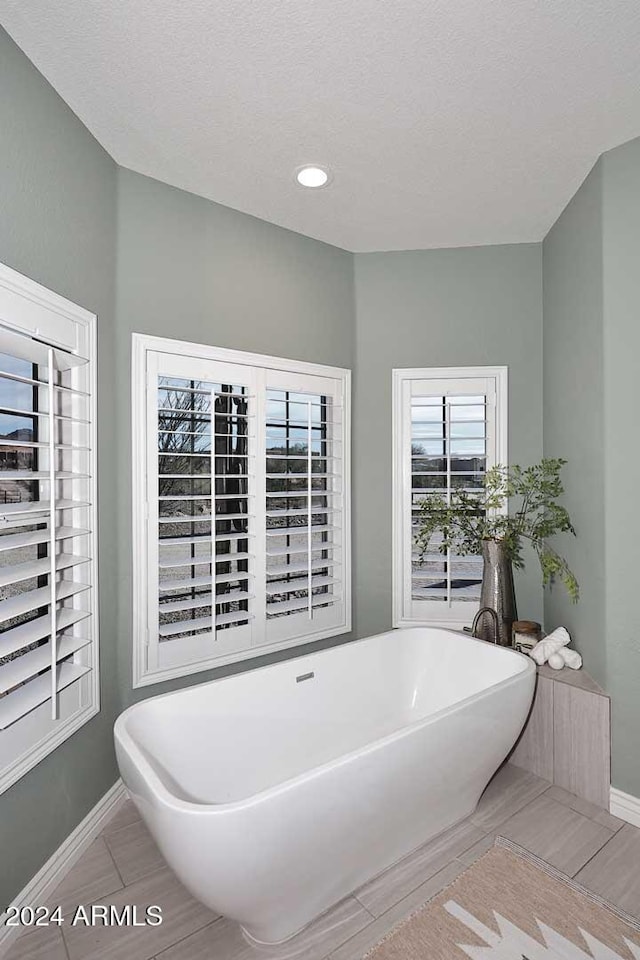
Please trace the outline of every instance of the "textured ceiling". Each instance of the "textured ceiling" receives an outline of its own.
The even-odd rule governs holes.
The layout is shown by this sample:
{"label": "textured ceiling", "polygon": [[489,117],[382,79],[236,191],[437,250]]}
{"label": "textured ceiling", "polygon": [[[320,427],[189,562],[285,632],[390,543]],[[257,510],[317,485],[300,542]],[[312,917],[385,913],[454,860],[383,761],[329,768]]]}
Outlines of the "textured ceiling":
{"label": "textured ceiling", "polygon": [[[542,238],[602,151],[640,134],[640,3],[636,0],[0,0],[0,22],[119,164],[289,228],[354,251],[383,250],[536,241]],[[293,169],[309,160],[330,166],[335,179],[327,189],[306,192],[293,182]]]}

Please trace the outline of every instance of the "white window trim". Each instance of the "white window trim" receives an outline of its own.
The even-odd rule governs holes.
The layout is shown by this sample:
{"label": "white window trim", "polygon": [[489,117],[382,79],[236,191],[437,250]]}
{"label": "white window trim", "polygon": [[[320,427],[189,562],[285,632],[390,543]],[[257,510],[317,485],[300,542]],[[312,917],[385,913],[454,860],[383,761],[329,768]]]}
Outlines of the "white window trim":
{"label": "white window trim", "polygon": [[[406,382],[416,380],[494,378],[496,383],[496,463],[508,464],[508,366],[470,366],[466,367],[394,368],[392,372],[392,407],[393,441],[392,464],[392,536],[393,558],[392,591],[393,626],[397,628],[423,626],[429,626],[459,629],[469,625],[469,620],[412,619],[405,616],[403,603],[405,536],[403,512],[403,504],[411,488],[411,478],[407,471],[403,445],[403,387]],[[470,612],[475,610],[470,603]]]}
{"label": "white window trim", "polygon": [[0,264],[0,316],[7,325],[13,325],[17,330],[31,329],[37,334],[39,326],[48,324],[53,313],[85,327],[91,366],[91,397],[89,403],[94,442],[89,453],[90,470],[96,492],[91,508],[91,602],[89,607],[92,617],[91,671],[88,677],[90,696],[88,704],[65,720],[56,721],[55,728],[35,743],[9,767],[0,772],[0,793],[5,791],[97,714],[100,710],[98,565],[97,448],[97,316],[92,313],[3,264]]}
{"label": "white window trim", "polygon": [[[351,370],[342,368],[136,333],[132,333],[132,532],[133,568],[133,687],[137,688],[213,669],[348,633],[352,627],[351,568]],[[144,460],[140,455],[146,444],[147,351],[161,352],[215,361],[275,370],[293,374],[298,373],[341,380],[343,385],[344,448],[343,459],[344,506],[344,622],[334,628],[321,630],[296,639],[267,644],[200,662],[151,672],[147,668],[147,604],[146,593],[148,556],[145,511],[146,489],[146,473]]]}

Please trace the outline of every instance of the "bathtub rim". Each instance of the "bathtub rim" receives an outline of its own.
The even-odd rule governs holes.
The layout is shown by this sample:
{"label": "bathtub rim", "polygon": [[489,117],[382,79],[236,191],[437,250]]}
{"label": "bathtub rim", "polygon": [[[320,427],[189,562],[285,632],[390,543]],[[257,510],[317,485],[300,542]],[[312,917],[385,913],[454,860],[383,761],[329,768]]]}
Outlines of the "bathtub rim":
{"label": "bathtub rim", "polygon": [[[201,816],[219,816],[251,807],[291,790],[296,786],[318,777],[328,769],[337,767],[380,749],[469,705],[525,679],[529,675],[537,673],[535,662],[529,657],[511,648],[499,646],[505,653],[519,658],[523,665],[521,670],[506,678],[452,704],[355,749],[265,788],[248,797],[221,803],[189,800],[179,797],[168,788],[127,729],[126,722],[129,715],[149,701],[186,694],[191,690],[225,681],[235,677],[278,666],[291,660],[301,660],[326,652],[320,650],[227,676],[203,682],[143,699],[126,708],[116,719],[113,730],[115,743],[126,751],[157,801],[176,812],[190,813]],[[428,627],[396,628],[347,642],[351,644],[363,643],[399,631],[433,629]],[[451,628],[435,628],[481,644],[495,650],[495,645]]]}

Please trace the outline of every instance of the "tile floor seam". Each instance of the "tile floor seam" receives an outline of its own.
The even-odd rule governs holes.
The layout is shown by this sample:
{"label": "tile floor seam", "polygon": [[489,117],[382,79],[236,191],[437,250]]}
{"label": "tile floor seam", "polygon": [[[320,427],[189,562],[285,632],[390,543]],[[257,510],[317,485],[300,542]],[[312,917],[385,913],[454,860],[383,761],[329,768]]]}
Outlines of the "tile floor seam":
{"label": "tile floor seam", "polygon": [[[586,862],[582,865],[576,870],[570,874],[571,878],[575,878],[580,871],[596,856],[602,851],[613,838],[616,835],[612,832],[610,832],[610,835]],[[595,824],[601,826],[601,825]]]}
{"label": "tile floor seam", "polygon": [[537,801],[546,794],[548,787],[546,789],[537,794],[516,810],[511,811],[507,816],[493,827],[488,833],[493,832],[496,838],[500,835],[500,829],[506,825],[506,823],[514,817],[523,813]]}
{"label": "tile floor seam", "polygon": [[[457,856],[443,864],[439,865],[434,869],[431,867],[427,867],[430,872],[424,875],[422,874],[416,877],[415,885],[408,889],[403,891],[401,895],[395,900],[387,905],[385,910],[381,914],[375,915],[372,911],[365,907],[368,913],[373,916],[373,920],[378,920],[387,912],[397,906],[400,902],[413,894],[421,886],[430,880],[457,860]],[[466,846],[465,850],[460,851],[461,854],[471,848]],[[480,841],[477,839],[471,843],[471,846]],[[388,870],[390,871],[398,864],[395,864]],[[387,871],[385,871],[380,877],[383,877]],[[402,860],[397,862],[402,864]],[[357,897],[359,903],[362,903]]]}
{"label": "tile floor seam", "polygon": [[[482,841],[491,831],[486,832],[488,833],[483,833],[482,836],[475,839],[470,842],[468,846],[463,847],[452,859],[449,863],[453,862],[453,860],[457,860],[460,856],[469,850],[478,843]],[[450,864],[445,864],[446,867]]]}
{"label": "tile floor seam", "polygon": [[117,863],[109,845],[107,837],[101,833],[100,836],[104,843],[109,856],[114,866],[116,872],[122,884],[123,889],[127,886],[121,873],[118,867]]}
{"label": "tile floor seam", "polygon": [[71,960],[71,956],[69,951],[69,947],[65,935],[64,925],[60,927],[60,930],[65,951],[69,960]]}
{"label": "tile floor seam", "polygon": [[351,895],[372,919],[375,920],[376,918],[371,912],[364,904],[355,893]]}
{"label": "tile floor seam", "polygon": [[603,823],[600,823],[597,819],[593,818],[592,822],[596,823],[597,825],[602,826],[606,829],[610,831],[612,835],[611,840],[621,830],[624,825],[624,820],[620,825],[613,828]]}
{"label": "tile floor seam", "polygon": [[329,960],[337,951],[347,947],[350,941],[354,940],[375,922],[375,918],[361,930],[349,937],[340,944],[332,948],[318,960]]}
{"label": "tile floor seam", "polygon": [[71,959],[68,947],[63,931],[61,926],[60,932],[62,944],[67,958],[67,960],[71,960]]}
{"label": "tile floor seam", "polygon": [[[120,885],[116,887],[105,890],[99,895],[87,900],[82,901],[82,906],[91,906],[99,903],[105,899],[118,893],[126,887],[124,883],[104,838],[99,834],[85,851],[85,855],[89,850],[99,839],[103,839],[104,844],[107,854],[112,862],[117,879]],[[71,867],[65,874],[61,883],[64,883],[74,872],[77,866],[81,864],[83,854]],[[66,901],[69,897],[68,893],[59,901],[55,902],[50,899],[51,908],[64,905],[66,911],[69,905]],[[72,913],[80,904],[79,900],[77,904],[70,901]],[[51,897],[55,894],[60,885],[59,883],[52,892]]]}
{"label": "tile floor seam", "polygon": [[130,823],[124,825],[116,830],[110,831],[107,835],[105,832],[108,828],[108,824],[104,827],[100,834],[106,842],[108,838],[115,837],[130,829],[131,827],[136,825],[140,823],[144,824],[144,822],[140,817],[139,819]]}
{"label": "tile floor seam", "polygon": [[599,849],[595,851],[591,857],[572,875],[572,878],[576,878],[580,872],[581,872],[599,855],[604,851],[606,847],[610,844],[621,828],[617,828],[619,829],[611,834],[611,835]]}
{"label": "tile floor seam", "polygon": [[[381,879],[391,872],[406,860],[409,860],[421,850],[421,846],[392,864],[385,870],[357,889],[360,892]],[[407,896],[414,892],[420,885],[430,879],[438,873],[441,868],[437,868],[427,876],[423,876],[418,879],[413,887],[388,906],[383,913],[385,913]],[[378,920],[383,914],[376,915],[371,912],[355,893],[350,894],[366,911],[374,920]]]}
{"label": "tile floor seam", "polygon": [[[97,905],[104,902],[105,899],[121,892],[125,889],[125,885],[126,884],[122,883],[121,887],[103,893],[99,896],[94,899],[90,900],[86,903],[82,903],[83,906],[92,906]],[[74,907],[81,905],[79,904],[75,904]]]}
{"label": "tile floor seam", "polygon": [[612,831],[602,825],[597,823],[596,821],[592,821],[597,825],[608,831],[610,835],[586,862],[572,875],[574,877],[596,856],[613,840],[616,835],[617,831]]}
{"label": "tile floor seam", "polygon": [[625,826],[625,821],[620,820],[620,825],[615,828],[612,832],[615,837],[619,831]]}
{"label": "tile floor seam", "polygon": [[65,925],[61,925],[60,930],[65,950],[67,954],[67,957],[71,960],[71,955],[68,943],[65,934]]}
{"label": "tile floor seam", "polygon": [[[154,839],[144,822],[140,820],[134,823],[126,824],[117,831],[109,832],[108,836],[103,833],[102,837],[108,848],[122,878],[125,886],[150,875],[166,863],[160,852]],[[151,855],[151,863],[146,863],[146,858]],[[144,867],[143,872],[139,872],[140,863]],[[136,851],[137,847],[137,852],[131,857],[131,850]]]}
{"label": "tile floor seam", "polygon": [[128,883],[124,883],[124,889],[127,889],[133,886],[142,880],[147,879],[164,870],[169,869],[173,872],[166,862],[161,865],[162,866],[156,867],[141,875],[137,876]]}
{"label": "tile floor seam", "polygon": [[[108,838],[103,836],[102,837],[115,868],[122,883],[123,890],[135,884],[140,880],[147,878],[158,872],[167,868],[166,861],[161,865],[156,867],[141,875],[137,876],[128,883],[126,883],[118,866],[114,855],[109,845]],[[121,831],[116,831],[117,833]]]}
{"label": "tile floor seam", "polygon": [[[599,826],[602,826],[611,831],[613,837],[625,826],[625,821],[615,817],[606,807],[598,807],[590,801],[585,801],[597,808],[597,815],[592,815],[574,807],[563,799],[561,799],[554,795],[550,799],[571,809],[590,820]],[[619,821],[617,826],[611,827],[604,823],[601,823],[596,817],[603,813]],[[557,784],[552,784],[539,796],[544,796],[552,790],[556,788]],[[571,796],[577,796],[572,794],[566,791]],[[578,800],[584,799],[577,797]]]}
{"label": "tile floor seam", "polygon": [[[447,870],[450,866],[462,867],[454,876],[446,879],[444,885],[436,891],[425,892],[425,896],[420,898],[419,903],[412,900],[414,894],[429,882],[429,878],[420,884],[415,890],[403,897],[355,934],[350,937],[337,947],[334,947],[324,958],[314,958],[314,960],[330,960],[339,954],[353,942],[357,941],[363,933],[371,928],[381,927],[383,920],[386,925],[385,929],[381,930],[373,943],[369,943],[366,947],[357,950],[357,956],[351,953],[350,960],[360,960],[396,927],[421,910],[445,889],[453,880],[467,869],[469,865],[462,864],[455,858],[434,874],[431,880]],[[404,903],[407,907],[400,915],[396,914],[397,908]]]}
{"label": "tile floor seam", "polygon": [[449,863],[445,865],[444,869],[454,863],[462,863],[467,867],[482,855],[481,854],[470,862],[463,859],[463,857],[480,844],[486,842],[489,838],[494,844],[496,835],[495,832],[489,831],[474,841],[467,847],[456,854]]}
{"label": "tile floor seam", "polygon": [[375,917],[367,910],[366,912],[372,917],[371,921],[358,931],[354,933],[338,944],[331,947],[328,952],[316,959],[319,960],[329,960],[337,951],[345,948],[351,941],[355,941],[359,937],[367,930],[378,922],[385,914],[381,915],[381,917]]}
{"label": "tile floor seam", "polygon": [[[316,960],[329,960],[332,954],[338,950],[343,948],[348,942],[361,934],[366,930],[374,923],[375,919],[372,917],[371,921],[368,923],[358,931],[336,945],[334,945],[326,952],[322,953],[322,955],[314,959]],[[294,954],[290,960],[295,960],[295,956]]]}
{"label": "tile floor seam", "polygon": [[547,792],[553,784],[549,785],[526,801],[522,806],[510,810],[505,817],[489,828],[482,822],[484,818],[482,813],[476,817],[476,812],[472,813],[467,819],[471,824],[486,833],[495,832],[496,834],[503,825],[514,816],[522,812]]}
{"label": "tile floor seam", "polygon": [[180,937],[175,941],[170,944],[168,944],[157,954],[148,960],[162,960],[163,954],[170,950],[172,950],[181,943],[187,940],[196,933],[200,933],[204,930],[214,926],[224,920],[223,916],[219,916],[215,920],[206,922],[206,923],[182,937]]}
{"label": "tile floor seam", "polygon": [[[348,935],[338,943],[331,946],[320,956],[314,958],[314,960],[328,960],[334,952],[340,949],[352,939],[360,935],[363,931],[368,929],[374,923],[376,919],[371,913],[358,899],[354,894],[350,894],[348,897],[344,898],[344,903],[348,900],[354,900],[370,918],[367,923],[354,933]],[[335,909],[337,905],[326,912],[330,913]],[[291,960],[295,960],[295,953],[291,956]]]}

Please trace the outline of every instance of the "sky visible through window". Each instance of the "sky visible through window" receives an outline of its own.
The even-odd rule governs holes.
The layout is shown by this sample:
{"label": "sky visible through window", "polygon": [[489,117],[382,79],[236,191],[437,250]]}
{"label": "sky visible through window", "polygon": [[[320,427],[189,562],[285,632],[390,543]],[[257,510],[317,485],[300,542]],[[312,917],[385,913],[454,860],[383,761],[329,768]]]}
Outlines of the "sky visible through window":
{"label": "sky visible through window", "polygon": [[[485,398],[481,396],[467,396],[463,397],[449,397],[450,455],[475,456],[484,456],[485,448]],[[446,397],[430,397],[412,401],[413,443],[420,444],[422,454],[440,456],[445,453],[444,444],[446,437]]]}
{"label": "sky visible through window", "polygon": [[[5,437],[16,431],[31,427],[32,420],[3,412],[6,408],[28,410],[33,406],[33,389],[32,385],[0,376],[0,434]],[[6,355],[0,353],[0,367],[3,371],[27,378],[32,378],[32,366],[30,362]]]}

